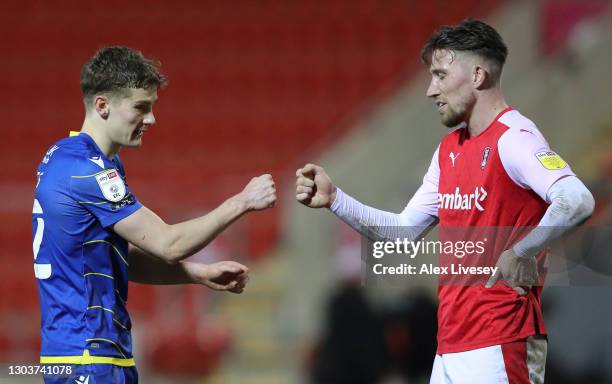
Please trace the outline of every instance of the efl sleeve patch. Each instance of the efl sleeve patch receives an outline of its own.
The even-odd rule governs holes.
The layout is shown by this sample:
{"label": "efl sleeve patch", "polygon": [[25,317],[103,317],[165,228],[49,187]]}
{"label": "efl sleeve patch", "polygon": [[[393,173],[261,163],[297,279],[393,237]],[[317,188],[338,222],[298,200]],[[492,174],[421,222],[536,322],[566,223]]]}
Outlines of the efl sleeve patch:
{"label": "efl sleeve patch", "polygon": [[121,176],[117,170],[113,169],[109,169],[99,173],[95,177],[97,182],[104,196],[107,200],[115,203],[121,201],[125,197],[126,193],[126,188]]}
{"label": "efl sleeve patch", "polygon": [[565,168],[567,164],[559,155],[552,151],[543,151],[535,153],[535,155],[538,160],[546,169],[551,170],[557,170]]}

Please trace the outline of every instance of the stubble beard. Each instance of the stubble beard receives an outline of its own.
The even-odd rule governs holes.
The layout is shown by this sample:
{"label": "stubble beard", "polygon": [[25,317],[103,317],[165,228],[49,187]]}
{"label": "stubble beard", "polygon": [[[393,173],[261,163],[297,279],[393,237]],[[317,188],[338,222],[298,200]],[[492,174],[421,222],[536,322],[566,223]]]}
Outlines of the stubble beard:
{"label": "stubble beard", "polygon": [[441,118],[442,123],[447,127],[451,128],[455,127],[464,122],[467,122],[472,111],[475,105],[476,101],[475,97],[471,96],[472,97],[467,97],[453,107],[448,104],[446,105],[447,109],[446,114],[443,114]]}
{"label": "stubble beard", "polygon": [[447,112],[441,116],[441,121],[443,125],[450,128],[454,127],[460,124],[466,120],[466,112],[465,107],[458,111],[452,108],[447,103]]}

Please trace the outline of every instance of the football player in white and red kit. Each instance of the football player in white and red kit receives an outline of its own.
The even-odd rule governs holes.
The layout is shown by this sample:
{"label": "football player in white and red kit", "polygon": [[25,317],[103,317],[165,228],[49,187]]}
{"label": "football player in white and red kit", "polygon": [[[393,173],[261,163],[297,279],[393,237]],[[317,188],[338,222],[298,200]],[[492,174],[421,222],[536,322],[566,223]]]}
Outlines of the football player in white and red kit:
{"label": "football player in white and red kit", "polygon": [[527,234],[518,231],[497,242],[495,261],[499,271],[481,284],[439,285],[438,344],[430,384],[543,383],[547,342],[541,307],[541,285],[538,281],[538,265],[542,265],[542,250],[549,243],[585,220],[592,214],[594,203],[592,195],[564,161],[552,150],[534,123],[507,104],[500,87],[500,78],[507,54],[507,48],[501,37],[492,27],[478,20],[468,19],[453,27],[446,26],[436,31],[423,48],[422,59],[428,65],[432,77],[426,95],[434,101],[444,126],[456,128],[444,137],[435,151],[422,185],[399,215],[363,205],[336,187],[322,167],[310,163],[296,171],[296,199],[310,208],[326,207],[362,234],[372,235],[372,227],[382,238],[395,239],[394,227],[417,227],[408,240],[418,238],[425,229],[437,223],[442,228],[462,227],[467,228],[530,228]]}

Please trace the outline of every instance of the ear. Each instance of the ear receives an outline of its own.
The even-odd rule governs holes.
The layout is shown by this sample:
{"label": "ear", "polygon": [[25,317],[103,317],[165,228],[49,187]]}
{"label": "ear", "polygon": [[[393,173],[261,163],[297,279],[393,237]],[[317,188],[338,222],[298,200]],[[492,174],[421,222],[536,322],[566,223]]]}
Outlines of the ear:
{"label": "ear", "polygon": [[487,83],[489,79],[489,74],[487,70],[484,66],[478,64],[473,67],[472,77],[472,82],[475,89],[480,89],[484,88]]}
{"label": "ear", "polygon": [[96,112],[102,119],[106,120],[108,117],[110,113],[110,103],[108,97],[103,95],[98,95],[94,97],[94,108]]}

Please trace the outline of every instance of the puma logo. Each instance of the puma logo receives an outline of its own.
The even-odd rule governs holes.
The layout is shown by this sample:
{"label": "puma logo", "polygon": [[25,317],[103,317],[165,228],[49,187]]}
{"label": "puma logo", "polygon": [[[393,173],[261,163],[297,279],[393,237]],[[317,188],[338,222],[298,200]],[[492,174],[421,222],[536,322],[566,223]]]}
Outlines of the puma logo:
{"label": "puma logo", "polygon": [[455,165],[455,161],[460,155],[460,153],[456,154],[456,155],[452,152],[450,152],[449,157],[451,159],[452,163],[452,167],[456,166]]}

